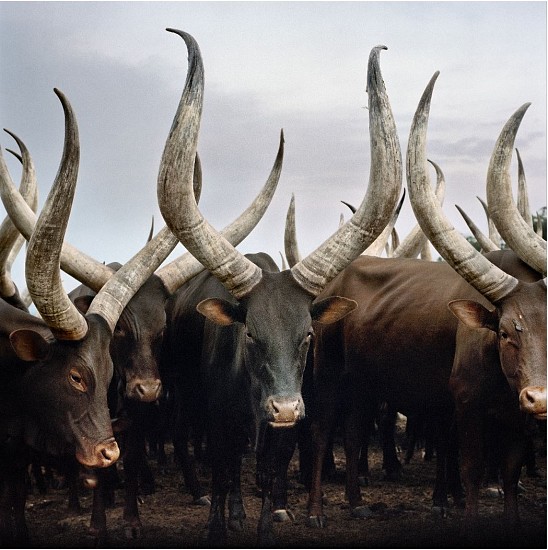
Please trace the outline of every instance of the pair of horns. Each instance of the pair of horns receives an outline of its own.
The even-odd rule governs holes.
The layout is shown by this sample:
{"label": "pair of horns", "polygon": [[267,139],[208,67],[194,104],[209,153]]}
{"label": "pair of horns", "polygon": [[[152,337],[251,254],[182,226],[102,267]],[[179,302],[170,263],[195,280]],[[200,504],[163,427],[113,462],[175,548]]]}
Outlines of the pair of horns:
{"label": "pair of horns", "polygon": [[[204,84],[204,69],[198,45],[192,36],[179,30],[166,29],[183,37],[188,50],[189,64],[185,86],[164,151],[158,179],[158,200],[162,214],[168,226],[186,248],[238,299],[248,295],[261,279],[262,270],[246,258],[207,222],[198,209],[192,193],[192,173],[202,111]],[[401,154],[395,125],[379,66],[380,51],[386,47],[378,46],[371,51],[368,68],[369,120],[371,140],[371,162],[370,179],[367,194],[353,217],[317,249],[291,268],[292,275],[302,288],[313,296],[318,295],[326,284],[373,242],[387,224],[394,210],[401,189]]]}

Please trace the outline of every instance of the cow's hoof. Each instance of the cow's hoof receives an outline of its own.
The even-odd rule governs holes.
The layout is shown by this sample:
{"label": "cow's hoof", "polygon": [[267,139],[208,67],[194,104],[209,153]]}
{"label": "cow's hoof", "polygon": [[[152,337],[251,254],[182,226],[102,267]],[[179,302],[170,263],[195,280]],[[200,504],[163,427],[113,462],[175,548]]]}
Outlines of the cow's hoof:
{"label": "cow's hoof", "polygon": [[128,540],[135,540],[141,538],[141,525],[139,524],[129,524],[124,527],[124,531],[125,537]]}
{"label": "cow's hoof", "polygon": [[93,539],[93,548],[106,548],[108,543],[107,535],[106,530],[102,530],[92,527],[90,527],[88,531],[89,536]]}
{"label": "cow's hoof", "polygon": [[369,478],[366,476],[359,476],[358,478],[358,482],[360,487],[365,487],[369,486]]}
{"label": "cow's hoof", "polygon": [[199,506],[207,506],[211,505],[211,501],[209,497],[210,496],[204,495],[206,496],[203,496],[193,500],[193,504]]}
{"label": "cow's hoof", "polygon": [[236,531],[239,532],[243,530],[244,526],[244,518],[241,518],[235,517],[233,518],[229,518],[228,523],[228,529],[232,531]]}
{"label": "cow's hoof", "polygon": [[257,548],[274,548],[277,546],[276,539],[271,531],[266,533],[260,533],[257,542]]}
{"label": "cow's hoof", "polygon": [[433,513],[443,519],[445,519],[448,517],[448,513],[447,506],[435,505],[434,505],[432,509]]}
{"label": "cow's hoof", "polygon": [[309,527],[316,528],[325,528],[327,525],[327,520],[326,516],[322,515],[320,516],[309,516],[308,519],[307,523]]}
{"label": "cow's hoof", "polygon": [[295,517],[294,517],[293,513],[286,509],[280,509],[276,510],[272,513],[273,517],[273,521],[278,522],[283,522],[294,521]]}
{"label": "cow's hoof", "polygon": [[373,515],[373,513],[369,507],[365,506],[361,505],[363,506],[357,506],[351,509],[351,516],[355,518],[365,518],[369,517]]}

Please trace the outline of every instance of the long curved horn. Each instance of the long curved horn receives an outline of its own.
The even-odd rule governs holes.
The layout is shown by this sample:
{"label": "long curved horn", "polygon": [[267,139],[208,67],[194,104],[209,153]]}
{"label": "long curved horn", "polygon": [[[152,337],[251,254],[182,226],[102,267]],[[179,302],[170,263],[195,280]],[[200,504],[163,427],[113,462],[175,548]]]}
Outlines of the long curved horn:
{"label": "long curved horn", "polygon": [[[0,295],[6,298],[12,297],[17,293],[17,289],[12,279],[11,272],[12,265],[20,250],[25,240],[13,223],[11,219],[7,216],[0,227]],[[24,145],[20,149],[21,155],[7,148],[7,151],[13,154],[21,163],[23,167],[19,191],[24,199],[35,213],[38,203],[38,194],[35,169],[34,164],[27,149]]]}
{"label": "long curved horn", "polygon": [[533,222],[529,202],[525,173],[521,156],[517,147],[515,150],[517,155],[518,165],[518,183],[517,206],[518,210],[529,227],[533,231]]}
{"label": "long curved horn", "polygon": [[198,208],[191,188],[193,168],[199,130],[203,100],[204,74],[202,61],[198,45],[192,36],[185,32],[174,29],[166,29],[179,35],[185,41],[188,51],[189,64],[186,82],[164,151],[158,178],[158,200],[161,212],[168,226],[190,253],[194,256],[238,299],[246,295],[260,280],[262,276],[261,269],[239,252],[205,220]]}
{"label": "long curved horn", "polygon": [[[114,270],[83,253],[68,243],[64,243],[61,252],[61,268],[68,274],[97,292],[112,275]],[[19,193],[12,180],[0,148],[0,196],[5,208],[14,224],[27,241],[31,238],[37,219],[35,214]],[[23,143],[15,134],[6,130],[16,141],[19,147],[25,147]]]}
{"label": "long curved horn", "polygon": [[452,225],[446,218],[430,186],[426,156],[426,140],[429,112],[433,87],[440,72],[436,72],[430,81],[422,96],[412,122],[407,153],[407,178],[409,194],[414,213],[428,239],[454,270],[489,300],[495,302],[508,294],[518,284],[518,280],[496,267],[473,247]]}
{"label": "long curved horn", "polygon": [[28,290],[38,311],[51,330],[55,337],[61,340],[80,340],[86,335],[88,328],[86,320],[72,303],[63,288],[60,273],[60,254],[74,196],[79,164],[79,142],[77,125],[71,106],[63,94],[57,88],[55,92],[61,101],[65,115],[65,137],[63,153],[59,169],[45,204],[37,221],[28,245],[25,270]]}
{"label": "long curved horn", "polygon": [[488,171],[486,188],[488,208],[495,224],[502,237],[510,248],[525,262],[540,273],[546,274],[546,242],[535,233],[527,224],[519,212],[512,197],[510,169],[511,155],[516,135],[522,119],[531,103],[526,103],[515,112],[504,126],[495,145],[491,158]]}
{"label": "long curved horn", "polygon": [[[247,237],[263,216],[272,200],[280,178],[283,161],[284,147],[283,130],[280,134],[279,148],[268,179],[259,193],[247,209],[234,221],[221,231],[221,235],[232,245],[236,246]],[[182,284],[206,268],[191,254],[187,252],[175,260],[159,269],[156,274],[162,281],[167,291],[173,294]]]}
{"label": "long curved horn", "polygon": [[457,205],[455,205],[458,210],[464,219],[473,235],[480,246],[483,253],[499,250],[501,249],[487,237],[483,234],[479,228],[473,221],[464,211],[462,208]]}
{"label": "long curved horn", "polygon": [[489,239],[496,245],[500,246],[502,242],[502,238],[495,225],[492,219],[486,202],[479,197],[476,197],[481,203],[485,213],[488,223],[488,227]]}
{"label": "long curved horn", "polygon": [[[428,240],[424,234],[419,224],[416,224],[411,230],[407,236],[393,252],[392,257],[414,258],[421,254],[424,249],[428,247]],[[437,181],[435,193],[440,205],[443,205],[445,196],[446,184],[444,173],[439,165],[428,158],[428,162],[435,168]]]}
{"label": "long curved horn", "polygon": [[396,128],[380,69],[380,51],[387,49],[384,45],[373,48],[369,56],[367,82],[371,161],[369,183],[366,195],[355,214],[327,240],[315,250],[291,269],[291,273],[300,286],[312,295],[317,296],[329,281],[357,257],[373,242],[386,226],[392,215],[400,193],[402,176],[402,158]]}
{"label": "long curved horn", "polygon": [[154,237],[135,255],[118,270],[107,282],[94,298],[86,314],[99,314],[106,320],[112,332],[122,312],[128,303],[141,286],[152,274],[172,251],[178,243],[178,239],[177,239],[166,226]]}
{"label": "long curved horn", "polygon": [[394,227],[402,207],[405,197],[405,189],[404,189],[400,200],[389,222],[377,238],[363,251],[362,255],[380,256],[385,248],[387,249],[387,256],[389,256],[390,247],[388,243],[390,236],[394,236],[393,233],[396,229]]}
{"label": "long curved horn", "polygon": [[284,233],[284,247],[285,253],[289,266],[292,267],[302,260],[298,247],[296,231],[295,212],[295,195],[292,193],[290,202],[286,216],[286,221]]}

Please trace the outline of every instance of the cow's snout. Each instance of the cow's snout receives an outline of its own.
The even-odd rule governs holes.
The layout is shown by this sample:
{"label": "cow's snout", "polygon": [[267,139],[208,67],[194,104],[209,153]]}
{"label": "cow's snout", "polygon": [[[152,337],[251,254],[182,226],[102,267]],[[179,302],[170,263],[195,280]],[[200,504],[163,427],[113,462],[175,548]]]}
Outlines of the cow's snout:
{"label": "cow's snout", "polygon": [[131,399],[147,403],[156,401],[160,397],[162,390],[162,384],[160,379],[133,379],[126,384],[126,395]]}
{"label": "cow's snout", "polygon": [[538,419],[546,419],[547,412],[546,391],[546,387],[538,386],[530,386],[525,388],[520,392],[519,399],[520,407],[522,411],[533,416]]}
{"label": "cow's snout", "polygon": [[275,428],[282,427],[293,427],[304,415],[304,404],[302,398],[299,396],[290,398],[280,397],[273,397],[268,400],[267,409],[268,417],[270,425]]}
{"label": "cow's snout", "polygon": [[85,449],[81,449],[76,452],[76,458],[81,464],[89,468],[105,468],[115,463],[118,459],[120,455],[120,450],[114,437],[111,437],[91,447],[88,454]]}

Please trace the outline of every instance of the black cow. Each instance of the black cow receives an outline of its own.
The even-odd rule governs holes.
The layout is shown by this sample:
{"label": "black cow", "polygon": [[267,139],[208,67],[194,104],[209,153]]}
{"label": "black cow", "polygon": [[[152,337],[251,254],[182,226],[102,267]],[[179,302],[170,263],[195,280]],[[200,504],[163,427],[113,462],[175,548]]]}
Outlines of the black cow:
{"label": "black cow", "polygon": [[336,296],[314,302],[315,297],[330,280],[373,241],[387,223],[395,207],[401,184],[401,160],[397,136],[379,67],[379,52],[383,47],[374,48],[369,59],[368,81],[372,163],[369,193],[352,219],[313,253],[286,272],[272,272],[273,260],[266,258],[252,257],[257,263],[239,253],[203,219],[191,194],[191,179],[202,104],[203,86],[203,65],[197,44],[191,36],[180,31],[174,31],[185,40],[189,53],[189,68],[186,84],[164,153],[165,164],[158,181],[158,197],[161,210],[166,222],[182,243],[213,275],[202,276],[199,291],[189,293],[189,309],[194,305],[207,320],[204,324],[200,366],[206,388],[210,453],[212,462],[212,501],[208,523],[208,540],[210,544],[223,545],[226,539],[225,505],[228,494],[229,526],[239,526],[245,514],[238,493],[241,455],[249,439],[256,450],[259,482],[261,486],[263,503],[258,529],[259,545],[273,545],[272,514],[272,487],[285,450],[294,447],[295,425],[305,415],[300,386],[312,332],[312,321],[331,324],[356,307],[355,302]]}

